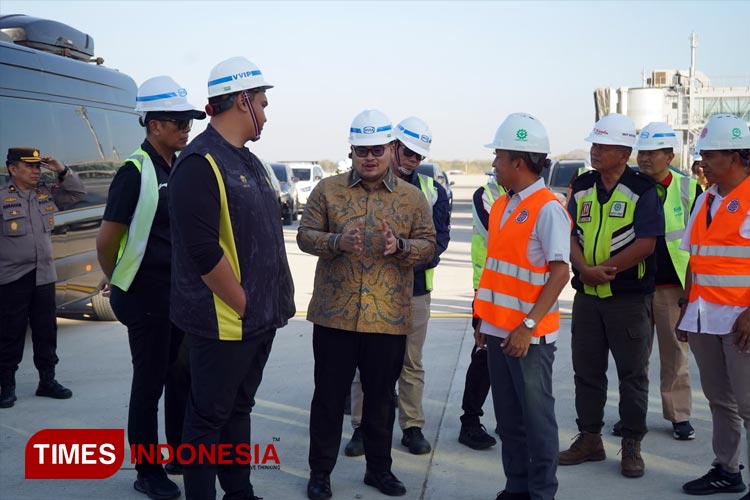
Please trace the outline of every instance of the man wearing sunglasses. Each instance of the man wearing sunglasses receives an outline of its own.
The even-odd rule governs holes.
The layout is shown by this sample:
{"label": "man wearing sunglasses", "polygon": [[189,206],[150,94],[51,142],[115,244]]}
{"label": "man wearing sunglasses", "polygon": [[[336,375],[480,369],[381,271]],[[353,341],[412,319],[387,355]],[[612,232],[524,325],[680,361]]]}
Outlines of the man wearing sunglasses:
{"label": "man wearing sunglasses", "polygon": [[[8,150],[6,165],[10,177],[7,184],[0,189],[0,199],[2,203],[2,228],[0,232],[0,408],[11,408],[16,401],[15,386],[15,373],[22,359],[27,326],[31,326],[35,368],[39,371],[40,382],[35,395],[61,399],[71,398],[73,393],[55,380],[55,367],[59,360],[56,354],[57,333],[55,291],[56,273],[52,255],[51,233],[55,226],[54,214],[59,206],[70,205],[83,199],[86,191],[76,173],[52,157],[42,157],[37,148],[15,147]],[[55,173],[59,183],[51,184],[40,182],[42,168]]]}
{"label": "man wearing sunglasses", "polygon": [[[111,306],[119,321],[127,326],[133,367],[133,375],[128,414],[128,440],[132,444],[157,446],[158,442],[158,403],[163,391],[165,395],[165,431],[168,443],[175,449],[180,445],[189,381],[184,353],[181,362],[177,362],[184,333],[170,322],[171,240],[167,184],[179,151],[186,146],[193,119],[205,119],[205,113],[197,110],[186,100],[186,90],[168,76],[158,76],[145,81],[138,90],[135,110],[140,113],[140,124],[146,128],[146,139],[118,171],[111,185],[102,224],[97,239],[98,258],[106,279],[102,283],[105,293],[109,292]],[[181,493],[177,485],[168,478],[162,465],[155,463],[136,463],[137,477],[133,487],[151,498],[177,498]],[[181,473],[181,466],[175,460],[166,467],[170,473]]]}
{"label": "man wearing sunglasses", "polygon": [[[430,262],[416,266],[414,270],[413,294],[411,299],[412,327],[407,337],[404,361],[398,383],[399,424],[403,432],[401,443],[413,454],[421,455],[431,452],[431,445],[422,433],[425,422],[422,400],[425,376],[422,361],[422,353],[427,331],[427,326],[430,315],[430,293],[433,287],[433,275],[441,254],[446,250],[450,237],[448,199],[444,188],[433,179],[416,171],[421,161],[428,155],[432,140],[432,133],[425,122],[415,117],[409,117],[400,122],[394,131],[396,139],[391,167],[394,175],[421,190],[431,208],[433,224],[436,231],[437,252]],[[354,434],[345,451],[348,456],[362,455],[364,451],[362,432],[360,428],[362,413],[362,392],[361,383],[358,376],[352,385],[352,423]]]}
{"label": "man wearing sunglasses", "polygon": [[351,173],[323,179],[312,192],[301,220],[297,239],[300,249],[318,257],[313,294],[306,318],[313,323],[313,342],[315,391],[311,405],[308,498],[318,500],[332,498],[330,475],[335,465],[341,439],[345,398],[350,389],[355,370],[359,368],[364,396],[361,425],[366,463],[365,483],[390,496],[403,496],[406,488],[391,472],[391,446],[395,416],[392,395],[403,366],[407,336],[412,330],[411,299],[415,266],[432,262],[436,249],[435,234],[429,205],[418,189],[394,175],[390,167],[395,154],[393,129],[389,119],[377,110],[366,110],[355,117],[350,128],[353,169]]}

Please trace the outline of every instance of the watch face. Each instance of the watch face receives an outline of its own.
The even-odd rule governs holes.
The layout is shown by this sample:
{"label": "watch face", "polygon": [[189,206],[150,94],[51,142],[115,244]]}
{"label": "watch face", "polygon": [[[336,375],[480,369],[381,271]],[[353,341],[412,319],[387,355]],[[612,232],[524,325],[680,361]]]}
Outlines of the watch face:
{"label": "watch face", "polygon": [[534,320],[530,318],[525,318],[523,321],[526,327],[531,329],[535,328],[536,324]]}

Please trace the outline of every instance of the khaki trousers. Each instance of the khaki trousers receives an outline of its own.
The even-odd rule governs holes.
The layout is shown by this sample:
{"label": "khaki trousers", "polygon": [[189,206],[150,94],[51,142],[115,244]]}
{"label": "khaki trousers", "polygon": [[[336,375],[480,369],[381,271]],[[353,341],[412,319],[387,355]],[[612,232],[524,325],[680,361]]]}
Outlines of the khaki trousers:
{"label": "khaki trousers", "polygon": [[694,333],[689,333],[690,347],[698,364],[703,392],[708,400],[712,415],[713,429],[713,437],[712,441],[715,458],[714,464],[719,464],[728,471],[734,473],[739,472],[741,435],[743,425],[746,432],[748,459],[750,459],[750,382],[750,353],[740,353],[734,345],[736,334],[717,335]]}
{"label": "khaki trousers", "polygon": [[689,370],[689,348],[688,343],[677,340],[674,329],[679,317],[680,312],[677,302],[684,293],[683,287],[656,287],[653,298],[653,318],[658,344],[660,367],[660,387],[663,415],[665,419],[673,423],[684,422],[690,419],[692,403]]}
{"label": "khaki trousers", "polygon": [[[429,293],[422,296],[412,297],[412,330],[407,337],[403,368],[398,382],[399,394],[399,424],[402,430],[412,427],[424,428],[425,419],[422,402],[424,387],[424,370],[422,360],[422,352],[426,337],[428,321],[430,317],[431,296]],[[363,395],[358,371],[354,378],[351,389],[351,420],[353,428],[357,428],[361,425]]]}

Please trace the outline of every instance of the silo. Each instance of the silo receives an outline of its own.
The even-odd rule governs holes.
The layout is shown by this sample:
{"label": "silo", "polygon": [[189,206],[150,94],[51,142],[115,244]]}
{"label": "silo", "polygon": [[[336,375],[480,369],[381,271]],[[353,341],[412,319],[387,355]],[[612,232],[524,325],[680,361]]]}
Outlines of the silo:
{"label": "silo", "polygon": [[628,94],[628,99],[627,114],[633,121],[638,131],[651,122],[665,122],[669,120],[665,108],[665,88],[630,88]]}

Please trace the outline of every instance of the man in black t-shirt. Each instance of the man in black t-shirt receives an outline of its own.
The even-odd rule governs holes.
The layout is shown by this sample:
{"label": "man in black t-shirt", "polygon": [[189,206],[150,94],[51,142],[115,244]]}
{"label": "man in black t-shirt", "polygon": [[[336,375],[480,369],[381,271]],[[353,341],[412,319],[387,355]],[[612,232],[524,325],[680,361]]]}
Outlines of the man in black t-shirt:
{"label": "man in black t-shirt", "polygon": [[[184,333],[170,323],[171,238],[167,187],[171,168],[178,152],[186,146],[193,119],[205,119],[205,113],[196,110],[185,99],[187,92],[169,77],[163,76],[147,80],[139,87],[136,108],[141,114],[141,123],[146,129],[146,139],[118,171],[111,185],[101,228],[97,238],[98,258],[106,278],[103,287],[110,290],[110,302],[118,320],[127,326],[133,366],[133,374],[128,419],[128,439],[132,445],[156,446],[158,442],[158,401],[165,390],[165,429],[168,443],[175,449],[180,445],[189,381],[185,353],[179,354]],[[138,474],[134,488],[152,498],[177,498],[181,493],[177,485],[168,479],[162,465],[155,463],[136,463]],[[179,463],[172,457],[173,462],[166,467],[169,473],[180,473]]]}

